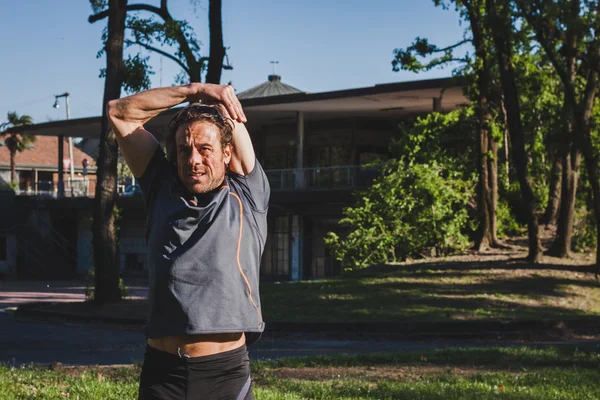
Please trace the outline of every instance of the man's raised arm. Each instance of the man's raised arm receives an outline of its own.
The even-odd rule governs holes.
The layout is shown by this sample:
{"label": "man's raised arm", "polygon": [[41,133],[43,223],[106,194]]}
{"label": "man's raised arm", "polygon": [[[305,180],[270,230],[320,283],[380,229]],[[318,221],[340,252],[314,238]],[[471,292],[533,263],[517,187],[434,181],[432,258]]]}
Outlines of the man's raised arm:
{"label": "man's raised arm", "polygon": [[209,102],[209,104],[214,105],[219,111],[224,118],[231,118],[233,121],[234,126],[233,133],[233,140],[232,157],[229,166],[230,171],[231,171],[244,176],[250,173],[254,168],[256,158],[252,142],[245,124],[237,119],[233,118],[224,105],[219,103]]}
{"label": "man's raised arm", "polygon": [[143,125],[152,118],[164,111],[183,102],[192,102],[200,100],[209,100],[219,102],[223,105],[234,120],[240,123],[246,121],[244,113],[232,87],[211,84],[193,83],[188,85],[172,87],[152,89],[130,96],[108,102],[107,106],[107,114],[110,122],[115,132],[117,141],[123,153],[126,162],[135,177],[142,176],[158,145],[154,136],[149,132],[145,130]]}

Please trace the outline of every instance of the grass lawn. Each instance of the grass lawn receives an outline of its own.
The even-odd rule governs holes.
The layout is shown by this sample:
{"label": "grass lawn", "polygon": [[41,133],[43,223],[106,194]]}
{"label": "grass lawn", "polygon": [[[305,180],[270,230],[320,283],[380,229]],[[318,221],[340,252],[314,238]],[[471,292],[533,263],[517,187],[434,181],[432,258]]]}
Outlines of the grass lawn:
{"label": "grass lawn", "polygon": [[567,262],[546,257],[543,264],[537,265],[529,264],[518,257],[526,254],[511,253],[487,256],[460,256],[444,259],[379,266],[348,275],[344,278],[305,282],[262,285],[261,290],[265,320],[277,321],[400,321],[405,320],[420,321],[502,319],[533,319],[595,316],[600,315],[600,284],[594,280],[593,269],[588,258],[584,257]]}
{"label": "grass lawn", "polygon": [[[596,316],[600,315],[600,285],[593,277],[593,255],[579,255],[574,259],[567,260],[545,257],[542,264],[535,265],[522,261],[526,254],[523,247],[515,247],[511,250],[504,250],[485,255],[468,255],[408,262],[395,265],[383,265],[348,274],[340,278],[300,282],[262,283],[260,289],[265,322],[333,322],[337,321],[380,322],[427,321],[545,319]],[[147,309],[147,301],[127,300],[117,304],[107,304],[100,307],[89,303],[65,303],[39,306],[62,312],[72,312],[102,316],[143,317]]]}
{"label": "grass lawn", "polygon": [[[600,398],[600,346],[562,346],[558,347],[483,348],[453,349],[395,354],[381,354],[353,356],[314,357],[252,363],[256,400],[303,399],[347,399],[476,400],[499,399],[579,400]],[[78,399],[82,400],[135,399],[139,374],[139,366],[123,367],[48,367],[30,366],[20,367],[0,366],[0,398],[4,400],[29,399]]]}

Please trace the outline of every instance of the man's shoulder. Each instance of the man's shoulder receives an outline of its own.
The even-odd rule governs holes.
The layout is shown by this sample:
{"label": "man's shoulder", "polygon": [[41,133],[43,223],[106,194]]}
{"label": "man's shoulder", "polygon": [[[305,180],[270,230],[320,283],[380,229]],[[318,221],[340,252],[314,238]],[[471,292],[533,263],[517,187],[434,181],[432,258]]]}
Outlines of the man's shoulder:
{"label": "man's shoulder", "polygon": [[228,185],[230,186],[230,190],[240,196],[243,201],[248,203],[254,211],[263,212],[268,208],[268,203],[270,195],[270,187],[266,175],[259,162],[257,160],[254,167],[251,172],[245,175],[241,175],[230,171],[227,175]]}

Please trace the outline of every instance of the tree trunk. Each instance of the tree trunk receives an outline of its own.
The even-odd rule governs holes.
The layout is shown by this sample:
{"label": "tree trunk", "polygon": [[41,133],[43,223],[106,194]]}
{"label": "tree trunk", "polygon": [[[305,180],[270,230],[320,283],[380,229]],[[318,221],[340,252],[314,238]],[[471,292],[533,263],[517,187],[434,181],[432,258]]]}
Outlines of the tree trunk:
{"label": "tree trunk", "polygon": [[509,141],[508,122],[506,114],[506,110],[504,106],[504,100],[503,95],[500,102],[500,111],[501,111],[504,124],[504,145],[505,167],[505,184],[508,189],[510,182],[510,168],[509,145],[510,145]]}
{"label": "tree trunk", "polygon": [[489,181],[488,185],[490,189],[490,201],[488,204],[489,210],[488,212],[490,220],[490,229],[491,243],[492,247],[498,247],[499,245],[497,234],[497,216],[496,212],[498,203],[498,144],[494,139],[490,131],[488,140],[489,150],[492,156],[488,158]]}
{"label": "tree trunk", "polygon": [[477,145],[478,155],[477,168],[479,177],[478,182],[478,203],[477,207],[479,220],[478,230],[475,245],[476,251],[482,251],[496,244],[496,234],[494,230],[496,226],[496,205],[494,201],[493,187],[497,187],[497,160],[495,171],[490,171],[490,155],[495,147],[497,155],[497,147],[490,143],[493,139],[489,128],[489,124],[492,118],[489,108],[490,87],[491,77],[488,53],[486,48],[481,16],[478,4],[465,3],[473,35],[473,41],[477,60],[481,66],[477,75],[477,84],[478,94],[476,107],[477,127],[479,136]]}
{"label": "tree trunk", "polygon": [[202,63],[194,63],[196,64],[190,66],[189,69],[190,73],[189,74],[190,82],[201,82],[202,67]]}
{"label": "tree trunk", "polygon": [[[593,143],[590,119],[594,105],[596,92],[598,88],[598,73],[594,70],[588,71],[588,77],[585,88],[583,100],[580,107],[576,107],[574,116],[576,121],[577,134],[575,138],[575,147],[583,150],[586,168],[589,177],[592,190],[594,210],[594,214],[596,222],[597,237],[596,260],[596,279],[600,278],[600,183],[598,180],[598,156]],[[596,41],[590,46],[595,46],[590,50],[592,60],[597,60],[600,55],[600,42]]]}
{"label": "tree trunk", "polygon": [[475,248],[478,251],[483,251],[490,247],[493,241],[490,211],[492,202],[492,196],[489,184],[489,174],[487,150],[489,137],[486,119],[488,115],[487,108],[487,97],[479,96],[476,114],[477,114],[479,136],[478,141],[478,149],[479,157],[477,166],[479,178],[478,181],[478,203],[477,207],[479,220],[479,224]]}
{"label": "tree trunk", "polygon": [[206,83],[210,83],[219,84],[221,79],[221,75],[223,67],[223,60],[225,56],[225,50],[223,42],[222,19],[222,0],[209,0],[209,25],[210,45],[208,67],[206,78]]}
{"label": "tree trunk", "polygon": [[[562,133],[561,144],[562,166],[561,205],[559,213],[557,230],[555,239],[551,247],[548,252],[548,254],[559,257],[569,257],[571,253],[572,232],[574,221],[575,206],[579,168],[581,156],[577,143],[582,143],[579,141],[574,141],[574,134],[573,130],[578,122],[572,121],[567,124],[567,128]],[[577,44],[577,37],[574,33],[574,29],[569,29],[565,49],[567,55],[567,74],[566,78],[569,82],[569,87],[573,87],[575,83],[577,71],[577,66],[575,52]],[[564,109],[565,115],[575,116],[576,104],[571,104],[565,96],[564,103]],[[573,1],[571,12],[576,16],[579,12],[579,4]]]}
{"label": "tree trunk", "polygon": [[496,0],[488,0],[487,7],[491,30],[496,49],[507,116],[509,132],[512,144],[513,161],[518,175],[523,202],[527,215],[529,243],[529,250],[528,259],[532,262],[540,262],[542,257],[538,222],[535,211],[535,199],[529,175],[527,169],[527,155],[525,149],[525,137],[521,120],[520,103],[512,62],[511,32],[512,28],[508,5],[502,1],[499,5]]}
{"label": "tree trunk", "polygon": [[97,163],[97,174],[98,178],[94,202],[94,217],[92,226],[95,270],[95,301],[100,302],[115,301],[121,298],[119,287],[119,266],[117,252],[115,225],[116,188],[117,180],[118,148],[114,132],[110,129],[104,105],[109,101],[120,97],[124,73],[123,48],[127,0],[109,0],[108,37],[106,44],[107,65],[104,92],[99,155]]}
{"label": "tree trunk", "polygon": [[16,182],[16,164],[15,160],[16,154],[16,149],[11,148],[9,149],[10,155],[10,167],[11,173],[10,177],[11,185],[15,186]]}
{"label": "tree trunk", "polygon": [[556,237],[548,253],[550,255],[563,258],[571,256],[572,231],[573,231],[576,197],[579,171],[579,167],[581,159],[581,154],[577,149],[573,148],[564,152],[562,162],[562,178],[560,207]]}
{"label": "tree trunk", "polygon": [[559,152],[557,153],[552,168],[549,189],[548,204],[544,215],[543,222],[546,226],[552,225],[556,225],[561,202],[562,182],[562,158]]}

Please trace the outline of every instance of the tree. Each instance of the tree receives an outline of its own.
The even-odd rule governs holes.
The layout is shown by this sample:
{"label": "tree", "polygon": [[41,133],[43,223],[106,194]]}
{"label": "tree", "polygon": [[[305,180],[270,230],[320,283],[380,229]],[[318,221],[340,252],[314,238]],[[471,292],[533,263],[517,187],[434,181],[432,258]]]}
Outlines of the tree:
{"label": "tree", "polygon": [[[475,247],[480,251],[490,247],[500,246],[497,237],[497,219],[496,212],[498,200],[498,139],[493,134],[491,125],[493,117],[490,107],[492,92],[492,79],[491,46],[489,42],[484,19],[483,0],[452,0],[447,2],[440,0],[434,0],[435,5],[447,8],[453,3],[461,13],[461,17],[469,22],[472,38],[467,38],[451,46],[442,49],[428,43],[427,39],[417,38],[413,44],[405,50],[395,49],[395,58],[392,62],[394,70],[404,69],[416,72],[423,70],[428,70],[452,62],[460,62],[472,71],[469,75],[470,80],[474,81],[474,87],[469,92],[469,96],[474,100],[478,134],[477,142],[478,156],[477,164],[478,176],[477,192],[478,230]],[[473,60],[467,57],[456,59],[453,54],[453,50],[467,43],[471,43],[475,49],[475,56]],[[421,57],[442,53],[441,57],[435,58],[426,64],[421,64],[417,59],[415,54]]]}
{"label": "tree", "polygon": [[[159,7],[147,4],[131,4],[127,6],[127,12],[131,14],[126,21],[126,27],[131,34],[133,38],[126,38],[124,44],[128,46],[138,45],[150,51],[163,56],[173,61],[181,67],[188,79],[179,76],[180,83],[186,82],[202,82],[202,72],[206,71],[206,83],[220,83],[222,69],[232,69],[223,63],[227,53],[223,43],[221,7],[221,0],[209,0],[209,11],[210,51],[208,58],[200,55],[200,42],[196,39],[193,29],[186,21],[174,19],[169,10],[167,0],[161,0]],[[149,86],[148,75],[151,71],[147,63],[147,58],[135,57],[128,57],[125,82],[133,82],[135,86],[142,82]],[[109,11],[100,6],[96,13],[89,17],[89,22],[93,23],[107,17]],[[146,12],[152,15],[148,18],[141,18],[137,12]],[[176,46],[177,50],[173,54],[168,51],[170,46]],[[154,17],[158,17],[162,22],[156,21]]]}
{"label": "tree", "polygon": [[[36,136],[26,135],[19,135],[15,133],[9,133],[5,131],[0,132],[0,136],[5,138],[4,142],[10,154],[11,181],[11,185],[16,186],[16,165],[15,160],[16,154],[25,150],[29,149],[36,140]],[[33,121],[31,117],[27,115],[23,115],[19,116],[16,112],[7,112],[7,122],[3,125],[16,127],[18,126],[31,125]]]}
{"label": "tree", "polygon": [[518,176],[523,201],[527,215],[529,242],[529,250],[528,259],[533,262],[540,262],[542,257],[539,235],[539,228],[536,213],[536,204],[531,181],[528,171],[527,160],[527,154],[525,148],[525,137],[521,115],[519,92],[518,92],[513,64],[513,35],[510,4],[504,1],[487,0],[486,5],[491,32],[495,45],[495,51],[498,61],[509,133],[513,147],[513,157]]}
{"label": "tree", "polygon": [[118,147],[114,133],[110,128],[104,105],[111,100],[119,98],[123,84],[124,74],[123,50],[127,0],[90,0],[93,10],[107,6],[108,22],[105,46],[106,58],[105,83],[103,101],[103,112],[100,136],[100,148],[97,163],[97,182],[94,203],[94,215],[92,227],[95,270],[95,301],[100,302],[115,301],[121,298],[119,287],[119,265],[117,255],[117,244],[115,226],[115,216],[118,152]]}
{"label": "tree", "polygon": [[[532,1],[516,0],[522,16],[535,29],[535,38],[544,50],[560,78],[564,88],[564,113],[570,124],[564,135],[563,182],[563,195],[560,203],[573,201],[577,183],[577,170],[582,152],[592,189],[594,214],[596,219],[597,233],[600,233],[600,185],[598,179],[598,153],[592,138],[592,113],[598,88],[598,74],[600,70],[600,20],[599,16],[600,6],[599,1],[564,0],[560,1],[538,0]],[[572,217],[564,216],[562,223],[566,226],[562,229],[570,235],[573,223]],[[570,251],[570,236],[564,238],[560,250],[564,253]],[[600,270],[600,241],[597,240],[596,264],[597,274]],[[575,207],[569,203],[560,207]]]}

